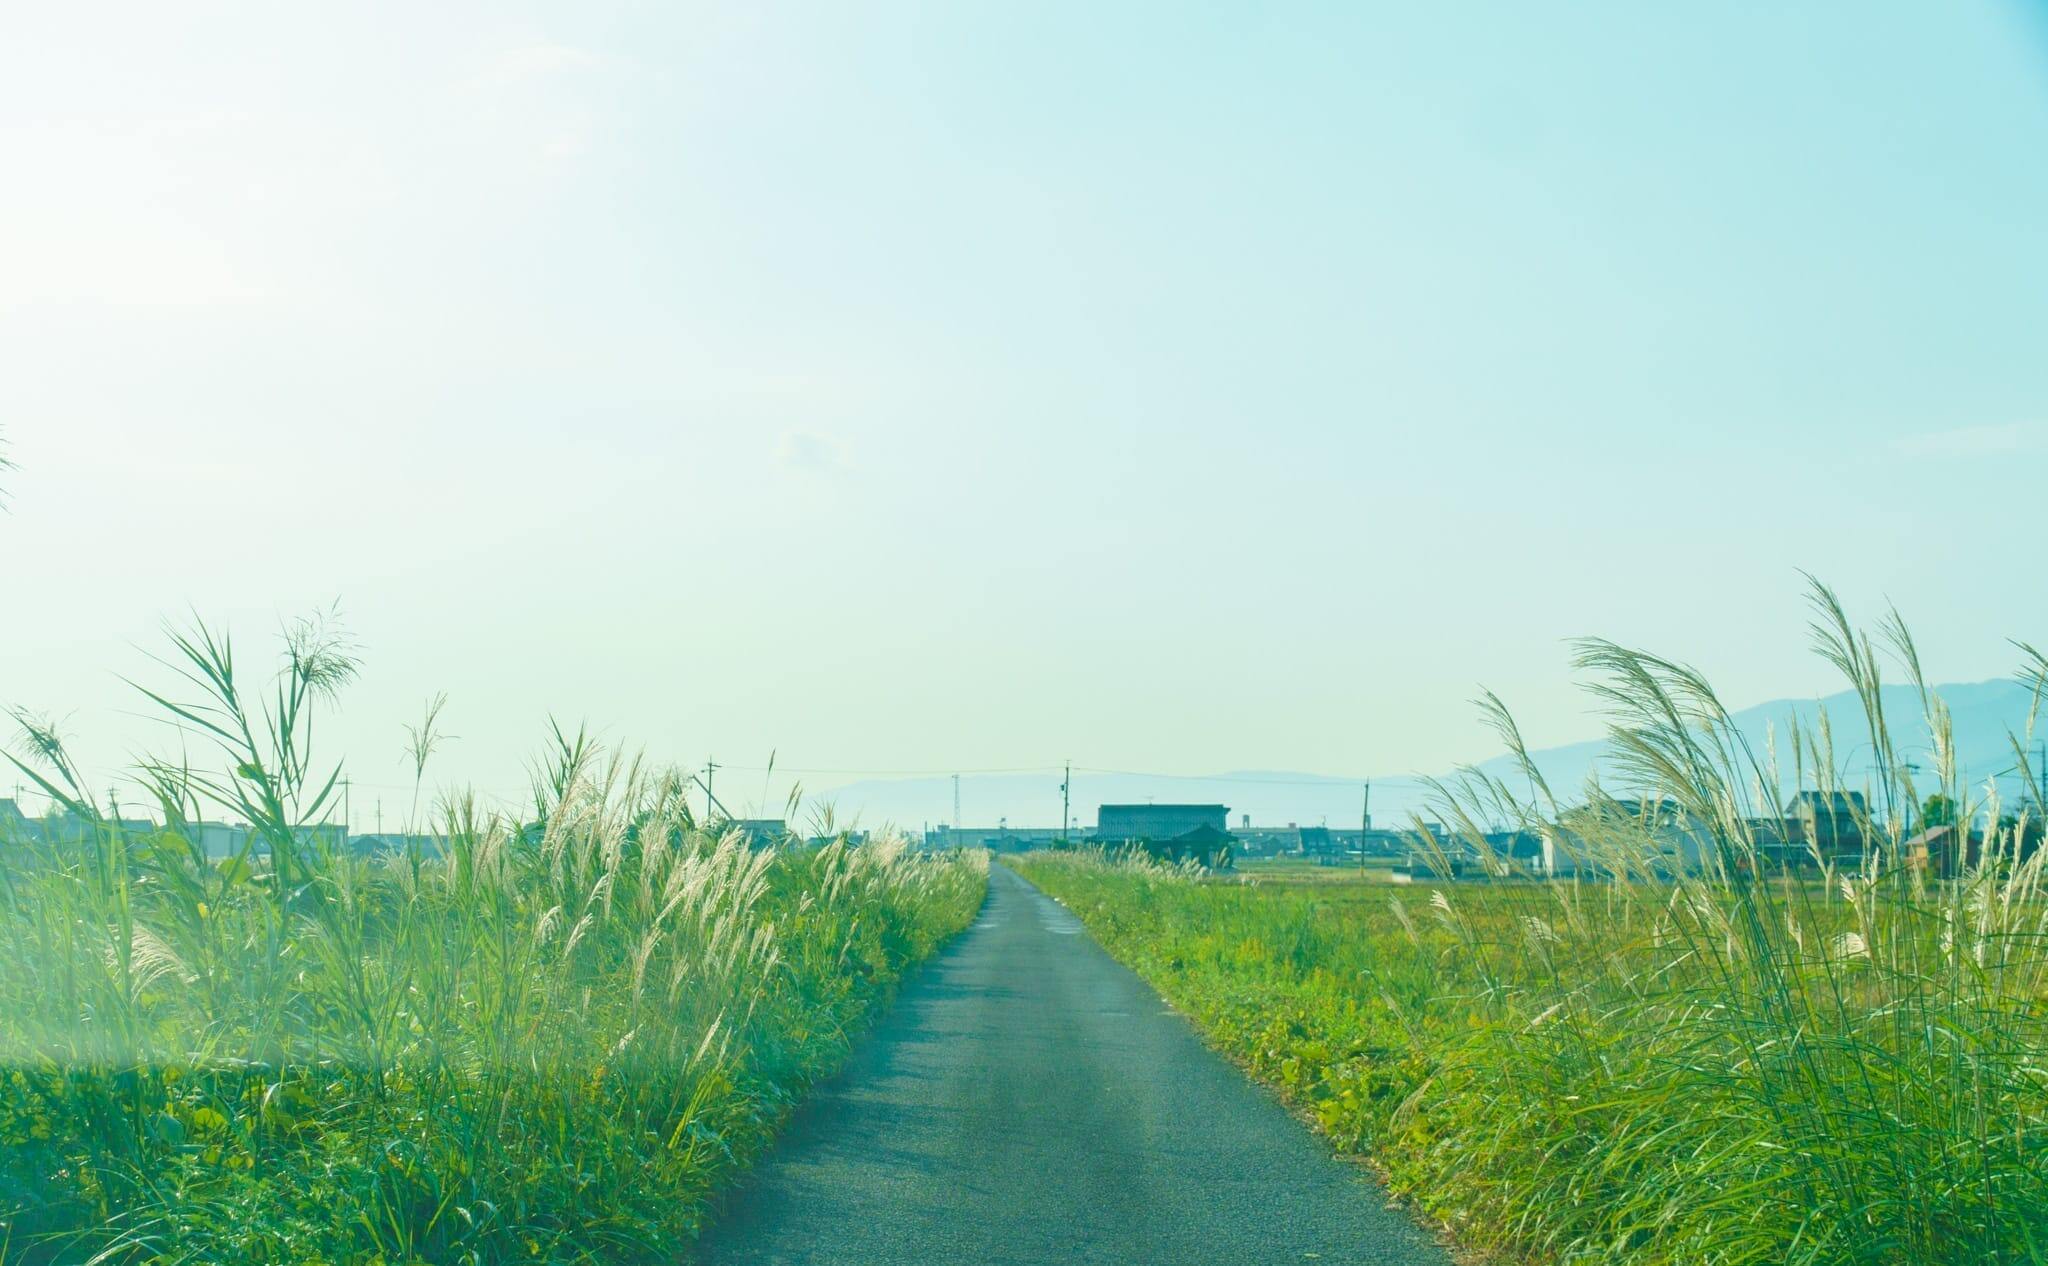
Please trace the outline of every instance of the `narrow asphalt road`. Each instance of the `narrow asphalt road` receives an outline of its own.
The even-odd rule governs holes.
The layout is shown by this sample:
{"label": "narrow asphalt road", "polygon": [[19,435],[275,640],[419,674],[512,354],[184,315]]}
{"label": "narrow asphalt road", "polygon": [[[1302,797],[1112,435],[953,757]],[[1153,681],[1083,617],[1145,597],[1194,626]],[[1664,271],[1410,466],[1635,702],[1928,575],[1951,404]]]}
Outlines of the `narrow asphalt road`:
{"label": "narrow asphalt road", "polygon": [[1301,1263],[1444,1266],[1450,1259],[1357,1168],[1340,1161],[1272,1098],[1206,1047],[1146,984],[1103,952],[1063,908],[999,865],[977,923],[913,981],[841,1076],[818,1090],[698,1248],[712,1266],[783,1264],[1062,1266],[1072,1263],[1244,1266]]}

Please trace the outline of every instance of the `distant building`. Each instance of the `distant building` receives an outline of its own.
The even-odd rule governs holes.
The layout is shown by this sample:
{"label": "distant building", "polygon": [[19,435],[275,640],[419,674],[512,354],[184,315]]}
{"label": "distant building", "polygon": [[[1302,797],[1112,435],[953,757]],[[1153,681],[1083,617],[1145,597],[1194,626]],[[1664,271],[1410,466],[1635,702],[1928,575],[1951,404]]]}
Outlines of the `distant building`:
{"label": "distant building", "polygon": [[1641,824],[1645,837],[1646,856],[1641,861],[1648,870],[1668,876],[1698,873],[1709,868],[1718,854],[1719,846],[1716,833],[1709,824],[1692,817],[1678,801],[1666,797],[1655,800],[1618,800],[1613,802],[1613,809]]}
{"label": "distant building", "polygon": [[1195,862],[1212,869],[1230,869],[1233,864],[1234,837],[1227,831],[1210,825],[1203,825],[1168,839],[1139,841],[1140,846],[1157,858],[1171,862]]}
{"label": "distant building", "polygon": [[769,848],[795,842],[796,838],[789,828],[785,819],[769,819],[742,818],[730,820],[723,825],[725,830],[738,832],[751,848]]}
{"label": "distant building", "polygon": [[1301,829],[1294,823],[1278,826],[1253,827],[1249,825],[1249,815],[1244,815],[1244,825],[1235,831],[1240,850],[1245,856],[1297,856],[1303,852]]}
{"label": "distant building", "polygon": [[29,822],[30,830],[43,843],[52,847],[81,848],[98,840],[103,831],[113,830],[130,837],[149,833],[157,830],[157,824],[146,818],[88,818],[63,810]]}
{"label": "distant building", "polygon": [[1750,841],[1759,860],[1767,870],[1811,861],[1799,839],[1798,824],[1790,818],[1772,816],[1747,818],[1746,823]]}
{"label": "distant building", "polygon": [[[35,819],[22,814],[15,800],[0,799],[0,843],[42,844],[54,849],[82,850],[95,843],[104,831],[114,830],[131,840],[165,832],[167,827],[149,818],[88,818],[60,809]],[[246,824],[203,820],[183,822],[173,832],[173,842],[195,847],[211,862],[242,856],[264,860],[271,854],[270,842],[260,831]],[[318,823],[294,827],[293,838],[301,850],[323,849],[368,852],[383,848],[402,849],[407,839],[420,842],[431,851],[440,851],[433,836],[351,835],[342,823]]]}
{"label": "distant building", "polygon": [[1218,870],[1231,866],[1236,839],[1227,829],[1228,807],[1220,804],[1105,804],[1098,807],[1096,843],[1112,846],[1138,845],[1160,859],[1171,861],[1195,861]]}
{"label": "distant building", "polygon": [[1101,842],[1113,843],[1169,840],[1202,828],[1227,833],[1228,807],[1220,804],[1105,804],[1099,806],[1095,838]]}
{"label": "distant building", "polygon": [[1394,868],[1391,878],[1398,883],[1457,878],[1470,874],[1483,874],[1478,854],[1469,841],[1450,832],[1437,823],[1427,823],[1421,832],[1410,832],[1404,840],[1400,863]]}
{"label": "distant building", "polygon": [[1609,877],[1618,870],[1645,876],[1671,878],[1707,868],[1717,849],[1713,831],[1688,816],[1677,800],[1603,799],[1566,812],[1560,822],[1537,832],[1538,843],[1530,869],[1546,877]]}
{"label": "distant building", "polygon": [[301,847],[319,846],[332,850],[346,849],[349,835],[346,824],[323,823],[311,825],[303,825],[292,829],[295,843]]}
{"label": "distant building", "polygon": [[1494,856],[1507,864],[1512,871],[1525,874],[1535,872],[1542,862],[1544,838],[1540,832],[1517,830],[1489,832],[1484,835],[1487,846]]}
{"label": "distant building", "polygon": [[1399,857],[1404,854],[1408,843],[1407,836],[1401,831],[1385,829],[1370,829],[1358,833],[1360,851],[1367,856]]}
{"label": "distant building", "polygon": [[1470,841],[1448,830],[1439,823],[1424,823],[1420,831],[1408,831],[1401,836],[1401,859],[1392,872],[1392,880],[1398,883],[1457,877],[1484,873],[1478,853]]}
{"label": "distant building", "polygon": [[1952,879],[1981,864],[1984,858],[1984,834],[1975,830],[1965,831],[1951,823],[1926,829],[1902,842],[1906,865],[1922,871],[1931,878]]}
{"label": "distant building", "polygon": [[1841,792],[1801,791],[1786,803],[1784,812],[1793,823],[1800,842],[1824,858],[1860,857],[1864,850],[1865,833],[1869,823],[1868,806],[1861,792]]}
{"label": "distant building", "polygon": [[[200,821],[188,824],[186,830],[188,837],[200,845],[206,857],[215,860],[245,855],[254,858],[268,858],[271,853],[271,842],[260,830],[247,824]],[[292,832],[295,845],[303,849],[322,848],[338,851],[351,849],[362,850],[358,840],[371,837],[352,837],[344,824],[323,823],[298,826]]]}
{"label": "distant building", "polygon": [[1360,856],[1398,858],[1404,854],[1409,842],[1406,832],[1384,829],[1362,830],[1358,827],[1302,826],[1291,822],[1283,826],[1241,826],[1233,832],[1239,853],[1245,857],[1302,857],[1331,864],[1347,860],[1354,861]]}
{"label": "distant building", "polygon": [[349,850],[360,855],[376,856],[385,855],[405,855],[416,852],[424,856],[437,856],[445,850],[445,838],[433,834],[385,832],[350,835],[347,842]]}
{"label": "distant building", "polygon": [[1550,823],[1540,830],[1541,845],[1534,869],[1539,876],[1550,878],[1562,878],[1578,876],[1583,866],[1590,873],[1586,842],[1578,833],[1562,823]]}
{"label": "distant building", "polygon": [[[190,834],[208,859],[218,860],[241,855],[250,846],[251,830],[245,825],[203,821],[190,824]],[[250,855],[267,855],[267,848],[259,843]]]}
{"label": "distant building", "polygon": [[954,827],[943,824],[925,833],[925,846],[931,849],[982,848],[999,853],[1014,853],[1055,846],[1063,838],[1063,831],[1054,827],[1012,828],[1003,822],[994,827]]}
{"label": "distant building", "polygon": [[1414,849],[1389,874],[1389,881],[1398,884],[1410,884],[1445,879],[1457,879],[1470,871],[1468,860],[1458,855],[1448,854],[1440,856]]}

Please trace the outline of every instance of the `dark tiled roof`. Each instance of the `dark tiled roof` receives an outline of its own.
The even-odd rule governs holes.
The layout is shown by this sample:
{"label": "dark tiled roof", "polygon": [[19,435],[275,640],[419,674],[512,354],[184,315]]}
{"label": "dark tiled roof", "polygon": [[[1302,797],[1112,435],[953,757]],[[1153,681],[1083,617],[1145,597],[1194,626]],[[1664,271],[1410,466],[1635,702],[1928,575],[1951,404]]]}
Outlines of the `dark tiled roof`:
{"label": "dark tiled roof", "polygon": [[1800,791],[1787,804],[1787,812],[1793,812],[1802,807],[1810,807],[1816,812],[1825,812],[1838,814],[1851,813],[1862,813],[1866,811],[1866,800],[1861,792],[1840,792]]}

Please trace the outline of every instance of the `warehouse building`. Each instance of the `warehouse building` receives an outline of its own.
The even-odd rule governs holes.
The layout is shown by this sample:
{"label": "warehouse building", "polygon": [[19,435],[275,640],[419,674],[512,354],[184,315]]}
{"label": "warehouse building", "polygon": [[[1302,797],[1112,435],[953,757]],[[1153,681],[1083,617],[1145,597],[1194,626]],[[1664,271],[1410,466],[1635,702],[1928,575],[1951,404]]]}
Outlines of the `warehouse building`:
{"label": "warehouse building", "polygon": [[1227,835],[1228,807],[1220,804],[1105,804],[1099,806],[1095,839],[1107,843],[1151,841],[1162,842],[1203,830]]}

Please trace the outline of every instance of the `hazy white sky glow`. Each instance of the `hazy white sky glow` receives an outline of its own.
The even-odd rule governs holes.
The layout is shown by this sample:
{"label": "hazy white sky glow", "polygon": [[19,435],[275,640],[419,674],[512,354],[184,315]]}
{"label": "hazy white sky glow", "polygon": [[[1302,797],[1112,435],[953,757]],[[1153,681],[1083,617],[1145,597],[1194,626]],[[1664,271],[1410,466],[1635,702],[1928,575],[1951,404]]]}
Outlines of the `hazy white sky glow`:
{"label": "hazy white sky glow", "polygon": [[1938,676],[1979,679],[2013,666],[2006,637],[2048,637],[2029,516],[2048,439],[2048,27],[2030,6],[1274,5],[447,5],[17,5],[0,47],[0,425],[20,466],[1,528],[0,702],[59,715],[96,771],[161,740],[115,674],[148,675],[161,621],[190,609],[232,625],[259,663],[281,619],[338,598],[367,662],[331,737],[369,797],[402,795],[401,724],[437,689],[452,697],[438,777],[511,795],[551,713],[688,764],[717,753],[744,802],[764,798],[755,765],[851,771],[1087,765],[1189,773],[1248,768],[1399,774],[1491,753],[1466,701],[1484,683],[1516,706],[1540,744],[1593,733],[1563,640],[1595,632],[1695,660],[1739,703],[1835,688],[1803,646],[1799,567],[1913,618]]}

